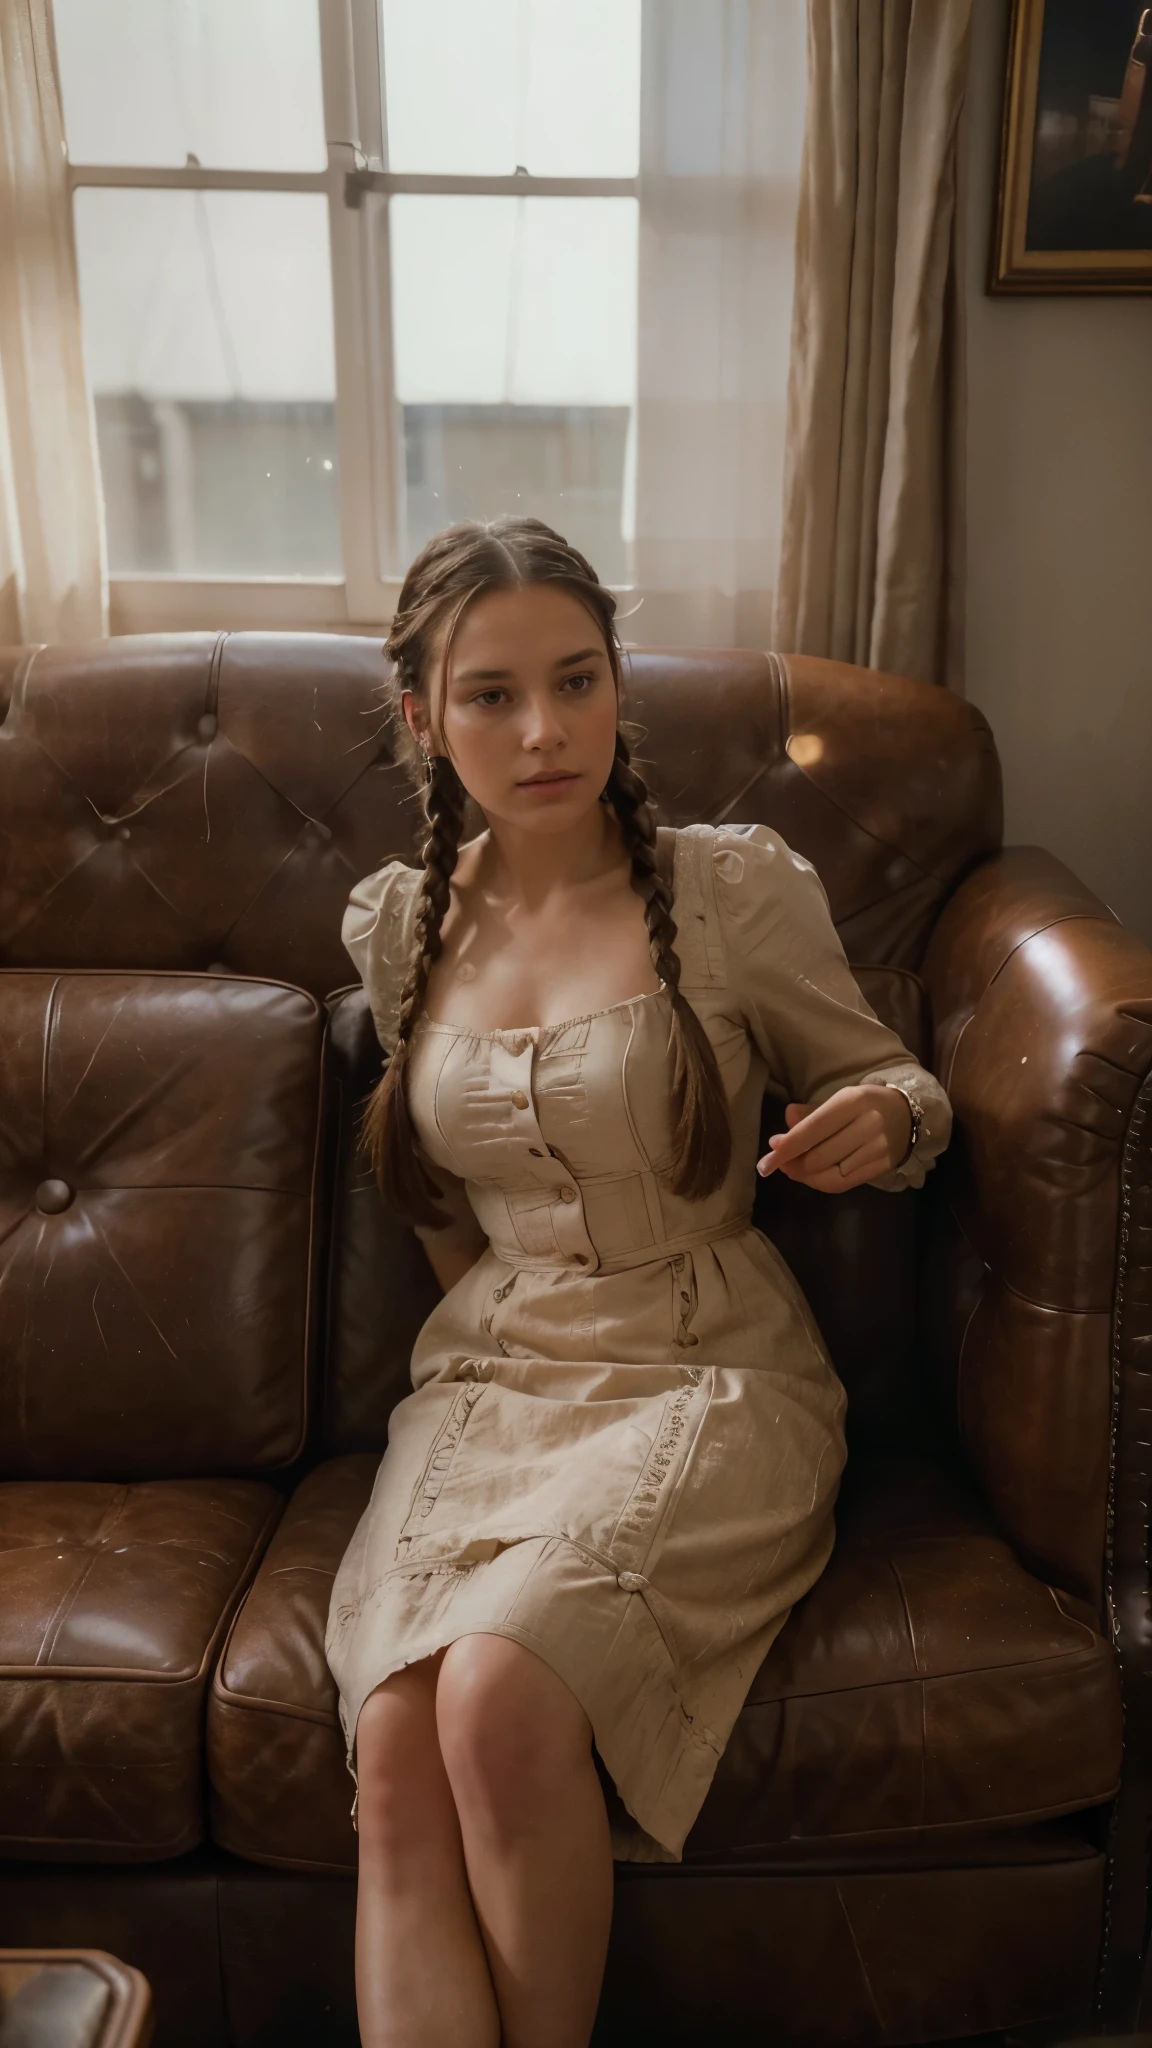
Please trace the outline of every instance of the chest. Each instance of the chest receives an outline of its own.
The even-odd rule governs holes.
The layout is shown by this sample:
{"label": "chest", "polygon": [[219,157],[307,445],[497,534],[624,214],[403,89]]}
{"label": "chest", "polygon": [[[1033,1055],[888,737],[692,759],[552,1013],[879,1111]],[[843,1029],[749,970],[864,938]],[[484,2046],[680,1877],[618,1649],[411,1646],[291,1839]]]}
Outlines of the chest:
{"label": "chest", "polygon": [[503,917],[496,911],[454,905],[442,928],[443,952],[430,971],[425,1000],[428,1016],[453,1026],[477,1032],[549,1026],[577,1015],[583,1017],[656,990],[660,982],[653,964],[643,904],[630,886],[582,907],[578,902],[549,913]]}

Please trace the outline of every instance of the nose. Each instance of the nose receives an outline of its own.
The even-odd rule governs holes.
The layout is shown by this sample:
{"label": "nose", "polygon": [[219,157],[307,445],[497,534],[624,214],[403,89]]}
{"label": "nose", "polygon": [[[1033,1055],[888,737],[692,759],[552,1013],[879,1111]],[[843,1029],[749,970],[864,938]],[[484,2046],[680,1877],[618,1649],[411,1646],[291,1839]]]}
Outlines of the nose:
{"label": "nose", "polygon": [[535,751],[547,751],[566,742],[567,734],[559,703],[550,689],[538,694],[533,693],[526,698],[522,729],[522,745]]}

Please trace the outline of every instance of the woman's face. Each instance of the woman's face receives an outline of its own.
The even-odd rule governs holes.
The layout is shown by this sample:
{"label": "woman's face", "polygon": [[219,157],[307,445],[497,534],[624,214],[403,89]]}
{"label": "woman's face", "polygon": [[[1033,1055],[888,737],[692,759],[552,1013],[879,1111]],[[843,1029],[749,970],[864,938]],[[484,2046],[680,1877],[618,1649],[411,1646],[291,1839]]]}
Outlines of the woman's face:
{"label": "woman's face", "polygon": [[[548,833],[569,829],[596,803],[609,777],[614,757],[618,710],[614,675],[602,634],[592,614],[565,589],[543,584],[487,593],[469,605],[453,636],[446,681],[436,672],[428,677],[432,711],[443,704],[443,730],[430,732],[432,751],[447,751],[460,778],[489,821],[502,820],[523,830]],[[405,693],[405,715],[413,726],[414,700]]]}

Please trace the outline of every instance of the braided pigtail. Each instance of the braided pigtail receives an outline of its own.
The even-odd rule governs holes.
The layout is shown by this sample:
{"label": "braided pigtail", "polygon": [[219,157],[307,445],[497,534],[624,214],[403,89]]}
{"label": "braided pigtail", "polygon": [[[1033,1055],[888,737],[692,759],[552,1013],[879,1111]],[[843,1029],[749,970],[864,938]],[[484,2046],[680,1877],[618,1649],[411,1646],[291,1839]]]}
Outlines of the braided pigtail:
{"label": "braided pigtail", "polygon": [[677,927],[672,916],[672,895],[657,868],[654,814],[645,782],[632,764],[627,741],[618,730],[614,761],[605,793],[616,814],[631,861],[634,886],[643,899],[653,962],[672,999],[671,1049],[673,1054],[672,1097],[673,1144],[672,1189],[680,1198],[703,1199],[722,1186],[731,1162],[731,1125],[727,1099],[712,1044],[697,1013],[680,990],[680,961],[674,949]]}
{"label": "braided pigtail", "polygon": [[428,780],[423,791],[427,831],[421,851],[425,870],[416,918],[413,950],[399,1005],[396,1045],[383,1078],[370,1097],[361,1128],[362,1139],[387,1206],[408,1223],[443,1227],[450,1219],[433,1205],[443,1192],[430,1175],[419,1152],[407,1101],[406,1076],[412,1031],[423,1006],[430,970],[442,950],[441,927],[450,902],[450,880],[456,865],[465,812],[466,793],[447,755],[430,756]]}

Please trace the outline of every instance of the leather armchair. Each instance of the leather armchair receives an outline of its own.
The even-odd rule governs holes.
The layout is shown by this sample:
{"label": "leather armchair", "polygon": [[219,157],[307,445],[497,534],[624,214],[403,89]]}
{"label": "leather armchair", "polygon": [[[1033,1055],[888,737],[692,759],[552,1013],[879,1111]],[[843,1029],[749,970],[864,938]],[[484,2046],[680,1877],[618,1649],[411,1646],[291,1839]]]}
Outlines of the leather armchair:
{"label": "leather armchair", "polygon": [[[367,1497],[435,1281],[414,1236],[387,1219],[355,1149],[356,1109],[379,1071],[379,1046],[338,937],[351,881],[414,844],[414,805],[379,724],[380,642],[327,635],[177,635],[0,653],[0,1772],[0,1914],[9,1942],[105,1947],[146,1971],[155,1989],[159,2048],[355,2041],[351,1961],[356,1836],[323,1634],[332,1574]],[[1148,1900],[1147,1358],[1152,957],[1064,868],[1037,849],[1003,850],[996,750],[980,714],[943,691],[796,656],[684,652],[631,657],[627,706],[665,822],[766,820],[816,863],[866,997],[942,1075],[957,1111],[953,1145],[916,1195],[861,1190],[831,1203],[776,1176],[755,1190],[755,1214],[805,1286],[849,1392],[851,1449],[831,1562],[761,1667],[681,1866],[621,1866],[599,2040],[915,2043],[1052,2019],[1120,2024],[1137,2009]]]}

